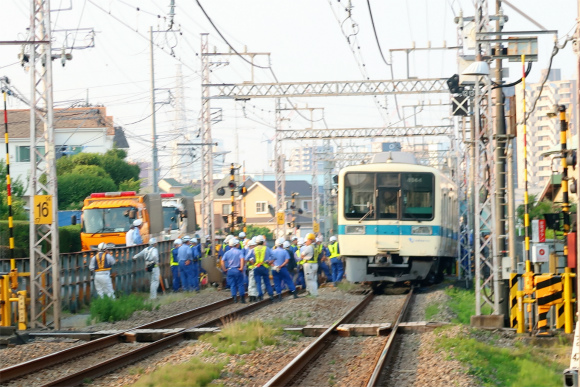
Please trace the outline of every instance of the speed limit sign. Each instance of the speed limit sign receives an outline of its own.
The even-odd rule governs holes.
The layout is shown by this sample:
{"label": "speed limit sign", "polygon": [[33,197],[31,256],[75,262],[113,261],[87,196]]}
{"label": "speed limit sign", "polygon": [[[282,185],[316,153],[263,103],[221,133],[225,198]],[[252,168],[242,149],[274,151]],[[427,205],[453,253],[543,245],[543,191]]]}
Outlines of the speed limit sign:
{"label": "speed limit sign", "polygon": [[52,224],[52,195],[34,195],[34,207],[33,211],[35,224]]}

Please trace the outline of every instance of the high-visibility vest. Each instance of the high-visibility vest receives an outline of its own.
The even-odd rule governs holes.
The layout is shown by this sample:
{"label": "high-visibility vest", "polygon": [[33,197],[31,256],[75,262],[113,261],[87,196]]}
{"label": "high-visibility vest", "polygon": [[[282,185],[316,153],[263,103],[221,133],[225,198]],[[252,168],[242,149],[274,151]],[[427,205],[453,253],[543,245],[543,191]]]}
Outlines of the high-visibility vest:
{"label": "high-visibility vest", "polygon": [[314,262],[318,262],[320,257],[322,253],[322,248],[323,248],[322,244],[321,244],[314,247],[314,253],[313,260]]}
{"label": "high-visibility vest", "polygon": [[177,252],[178,248],[175,248],[171,250],[171,255],[170,266],[177,266],[179,265],[177,257]]}
{"label": "high-visibility vest", "polygon": [[260,267],[258,266],[262,265],[266,268],[269,268],[269,266],[264,260],[266,252],[266,246],[256,246],[254,249],[255,258],[256,258],[255,262],[255,267]]}
{"label": "high-visibility vest", "polygon": [[97,254],[96,259],[97,267],[95,270],[96,272],[101,271],[110,271],[112,266],[108,262],[106,258],[106,254],[103,252],[101,252]]}
{"label": "high-visibility vest", "polygon": [[338,253],[338,243],[336,242],[328,246],[328,248],[330,252],[330,259],[338,257],[341,255]]}

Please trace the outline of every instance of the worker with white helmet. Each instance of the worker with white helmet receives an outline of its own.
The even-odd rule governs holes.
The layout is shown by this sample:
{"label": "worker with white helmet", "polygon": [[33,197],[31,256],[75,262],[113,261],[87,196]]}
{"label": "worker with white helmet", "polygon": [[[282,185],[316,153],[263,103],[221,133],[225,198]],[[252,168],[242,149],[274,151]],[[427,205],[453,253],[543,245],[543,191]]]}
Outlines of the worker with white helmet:
{"label": "worker with white helmet", "polygon": [[306,235],[305,245],[301,249],[301,263],[304,268],[304,272],[306,287],[310,295],[314,296],[318,296],[318,289],[317,276],[318,264],[315,258],[315,252],[313,244],[316,238],[312,232]]}
{"label": "worker with white helmet", "polygon": [[126,233],[126,247],[130,247],[135,245],[134,238],[134,233],[135,227],[134,222],[133,222],[130,227],[130,228]]}
{"label": "worker with white helmet", "polygon": [[178,249],[183,244],[182,240],[178,238],[174,241],[174,245],[170,253],[170,266],[172,273],[172,277],[173,279],[172,284],[173,292],[179,292],[181,285],[179,274],[179,270]]}
{"label": "worker with white helmet", "polygon": [[274,300],[272,287],[270,282],[269,273],[269,268],[273,261],[272,253],[271,249],[264,245],[265,238],[259,234],[256,238],[256,245],[249,256],[249,262],[254,266],[253,270],[258,292],[258,300],[263,300],[262,282],[263,283],[272,301]]}
{"label": "worker with white helmet", "polygon": [[245,260],[248,272],[248,291],[249,301],[253,302],[257,301],[258,296],[258,292],[254,272],[254,268],[255,260],[250,261],[250,259],[253,255],[253,250],[257,244],[254,237],[247,242],[247,249],[245,255]]}
{"label": "worker with white helmet", "polygon": [[133,260],[144,258],[146,270],[150,273],[150,299],[157,299],[157,290],[159,286],[160,273],[159,262],[159,253],[157,247],[157,242],[156,238],[150,238],[149,243],[149,247],[143,250],[139,253],[133,256]]}
{"label": "worker with white helmet", "polygon": [[325,283],[332,280],[329,265],[328,267],[327,261],[328,253],[325,247],[322,243],[322,237],[318,236],[320,237],[316,237],[315,244],[315,258],[318,264],[318,269],[317,274],[320,279],[319,283],[322,283],[321,275],[323,272],[325,276],[324,281]]}
{"label": "worker with white helmet", "polygon": [[193,287],[196,292],[200,292],[200,285],[199,281],[201,261],[201,248],[199,244],[197,238],[194,237],[190,239],[190,247],[192,250],[192,261],[193,283]]}
{"label": "worker with white helmet", "polygon": [[108,254],[108,246],[102,241],[98,246],[98,252],[90,259],[89,269],[94,272],[94,283],[98,296],[102,298],[106,296],[114,299],[115,297],[111,277],[111,268],[116,262],[112,255]]}
{"label": "worker with white helmet", "polygon": [[332,280],[335,287],[342,280],[344,273],[344,267],[341,259],[340,258],[340,253],[339,246],[337,242],[337,236],[330,236],[330,243],[328,247],[330,260],[332,269]]}
{"label": "worker with white helmet", "polygon": [[239,233],[238,238],[238,239],[240,243],[240,247],[241,249],[245,249],[246,247],[247,242],[248,242],[246,238],[246,233],[243,231]]}
{"label": "worker with white helmet", "polygon": [[235,238],[230,238],[228,243],[231,248],[225,253],[221,262],[222,271],[227,274],[227,281],[230,287],[232,297],[234,302],[238,302],[238,298],[241,303],[245,303],[245,293],[243,281],[244,259],[242,250],[238,248],[240,242]]}
{"label": "worker with white helmet", "polygon": [[133,240],[135,245],[138,245],[143,244],[143,240],[141,234],[140,235],[140,230],[143,226],[143,220],[141,219],[137,219],[132,223],[135,227],[133,233]]}
{"label": "worker with white helmet", "polygon": [[179,275],[181,280],[182,286],[185,291],[193,291],[193,251],[190,247],[190,237],[187,235],[182,238],[182,245],[178,248]]}
{"label": "worker with white helmet", "polygon": [[283,248],[283,244],[286,242],[284,238],[279,238],[275,243],[277,248],[272,251],[273,261],[272,274],[275,286],[278,301],[282,301],[282,281],[287,285],[294,296],[294,298],[298,298],[297,296],[296,289],[288,271],[287,266],[290,258],[288,252]]}

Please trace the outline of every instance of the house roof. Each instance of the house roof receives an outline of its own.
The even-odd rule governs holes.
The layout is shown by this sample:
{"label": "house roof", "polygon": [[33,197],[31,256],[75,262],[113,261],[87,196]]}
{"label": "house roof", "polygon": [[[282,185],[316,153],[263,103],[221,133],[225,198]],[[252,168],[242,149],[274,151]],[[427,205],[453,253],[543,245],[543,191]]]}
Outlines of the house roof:
{"label": "house roof", "polygon": [[552,174],[547,182],[538,199],[538,203],[546,199],[554,202],[561,188],[562,178],[562,174]]}
{"label": "house roof", "polygon": [[161,180],[165,182],[172,187],[184,187],[185,185],[177,181],[176,179],[172,178],[165,178]]}
{"label": "house roof", "polygon": [[[294,192],[299,194],[299,196],[308,197],[312,197],[312,186],[307,181],[303,180],[287,180],[285,183],[285,196],[289,197]],[[258,182],[264,186],[272,192],[275,192],[275,181],[260,181]]]}
{"label": "house roof", "polygon": [[[59,109],[54,109],[54,129],[93,128],[107,128],[107,135],[115,136],[115,130],[112,117],[106,115],[106,107],[85,107],[81,108]],[[30,110],[26,109],[7,110],[8,122],[8,129],[10,138],[30,138]],[[37,137],[42,137],[44,129],[42,124],[40,118],[36,117]]]}

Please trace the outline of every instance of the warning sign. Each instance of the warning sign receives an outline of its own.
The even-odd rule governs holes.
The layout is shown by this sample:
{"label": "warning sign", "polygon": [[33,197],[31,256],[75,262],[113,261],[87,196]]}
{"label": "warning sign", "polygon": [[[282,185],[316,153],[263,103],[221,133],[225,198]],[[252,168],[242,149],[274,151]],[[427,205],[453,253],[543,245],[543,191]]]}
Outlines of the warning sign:
{"label": "warning sign", "polygon": [[276,214],[277,216],[277,224],[279,225],[283,225],[284,223],[285,217],[283,212],[280,212]]}

